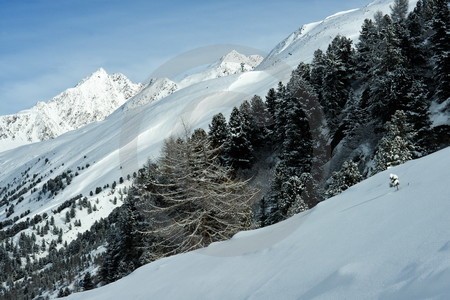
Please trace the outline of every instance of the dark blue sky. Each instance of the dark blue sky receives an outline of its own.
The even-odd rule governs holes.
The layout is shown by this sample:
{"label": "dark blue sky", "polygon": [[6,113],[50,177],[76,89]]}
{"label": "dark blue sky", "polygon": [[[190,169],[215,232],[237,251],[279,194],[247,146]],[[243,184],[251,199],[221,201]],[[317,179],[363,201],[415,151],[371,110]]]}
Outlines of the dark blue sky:
{"label": "dark blue sky", "polygon": [[102,66],[109,73],[121,72],[134,81],[146,82],[153,71],[166,61],[183,52],[203,46],[218,44],[233,44],[251,47],[267,53],[279,42],[303,24],[320,20],[336,12],[364,6],[369,0],[334,1],[330,0],[307,0],[211,1],[164,1],[68,0],[26,0],[18,1],[0,0],[0,115],[13,113],[31,107],[38,101],[45,101],[72,86]]}

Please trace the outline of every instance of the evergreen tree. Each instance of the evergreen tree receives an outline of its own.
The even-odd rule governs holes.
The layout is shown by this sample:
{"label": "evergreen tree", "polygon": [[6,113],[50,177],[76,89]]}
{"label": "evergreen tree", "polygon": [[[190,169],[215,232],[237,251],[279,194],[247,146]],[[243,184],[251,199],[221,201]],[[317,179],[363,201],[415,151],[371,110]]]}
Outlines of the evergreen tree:
{"label": "evergreen tree", "polygon": [[355,57],[357,68],[357,78],[364,82],[368,79],[369,75],[369,70],[373,68],[374,61],[373,60],[374,53],[376,49],[377,38],[377,30],[371,19],[365,19],[360,32],[359,41],[356,45],[357,52],[356,53],[356,59]]}
{"label": "evergreen tree", "polygon": [[390,121],[386,123],[386,133],[379,143],[375,156],[375,171],[380,172],[389,168],[390,167],[398,165],[412,159],[412,155],[415,148],[411,141],[414,135],[412,127],[407,122],[406,114],[402,111],[397,111],[392,117]]}
{"label": "evergreen tree", "polygon": [[95,286],[92,280],[90,272],[86,272],[85,276],[83,278],[83,282],[82,286],[85,291],[93,289]]}
{"label": "evergreen tree", "polygon": [[408,12],[408,0],[394,0],[394,3],[391,7],[390,5],[391,13],[391,17],[394,22],[399,22],[404,21]]}
{"label": "evergreen tree", "polygon": [[337,172],[333,172],[332,181],[327,191],[327,196],[332,197],[338,194],[361,181],[363,179],[360,173],[356,164],[352,161],[346,161],[342,166],[341,170]]}
{"label": "evergreen tree", "polygon": [[380,118],[384,122],[388,120],[393,115],[395,111],[401,109],[407,101],[406,96],[413,80],[407,66],[407,60],[403,53],[400,40],[396,33],[395,27],[392,23],[392,21],[388,15],[384,15],[385,24],[380,34],[381,38],[381,42],[377,50],[374,54],[376,59],[373,69],[371,71],[371,109],[373,117]]}
{"label": "evergreen tree", "polygon": [[284,129],[286,124],[286,118],[287,120],[286,114],[288,98],[286,88],[281,82],[279,82],[276,93],[274,120],[275,125],[274,130],[274,141],[281,142],[285,139],[285,133]]}
{"label": "evergreen tree", "polygon": [[143,168],[140,169],[136,178],[133,186],[129,189],[129,193],[122,206],[116,209],[113,213],[116,217],[116,222],[109,235],[107,249],[100,273],[103,282],[108,283],[115,281],[127,275],[144,263],[149,262],[141,259],[146,249],[149,249],[149,242],[140,232],[148,229],[148,224],[145,220],[145,216],[141,214],[146,208],[145,202],[149,200],[146,191],[146,182],[152,178],[156,165],[150,162]]}
{"label": "evergreen tree", "polygon": [[209,126],[209,130],[208,135],[210,139],[211,144],[214,148],[218,148],[223,146],[227,139],[229,134],[228,126],[225,118],[222,113],[220,113],[213,116],[211,124]]}
{"label": "evergreen tree", "polygon": [[252,145],[253,146],[254,146],[257,133],[257,129],[255,125],[255,121],[253,118],[252,109],[250,103],[246,100],[239,105],[239,110],[241,117],[242,123],[242,127],[244,131],[245,134]]}
{"label": "evergreen tree", "polygon": [[263,146],[268,139],[270,134],[269,131],[269,127],[272,121],[268,108],[262,99],[258,95],[254,95],[251,100],[250,103],[251,108],[250,113],[251,120],[253,121],[254,134],[253,141],[253,146],[257,148]]}
{"label": "evergreen tree", "polygon": [[227,164],[235,169],[243,169],[251,167],[254,157],[253,152],[253,148],[249,139],[248,132],[246,128],[248,121],[243,118],[239,110],[235,107],[232,111],[229,121],[229,131],[230,133],[224,147]]}
{"label": "evergreen tree", "polygon": [[313,62],[312,60],[310,75],[310,81],[316,92],[320,102],[322,106],[324,105],[323,100],[322,90],[323,86],[323,81],[325,76],[326,58],[322,50],[319,49],[314,52]]}
{"label": "evergreen tree", "polygon": [[353,78],[354,68],[353,64],[354,60],[353,55],[354,55],[351,44],[351,40],[341,36],[336,36],[329,46],[326,53],[322,91],[322,103],[329,126],[332,129],[336,128],[340,121],[340,115],[349,98],[350,92],[350,83]]}
{"label": "evergreen tree", "polygon": [[270,88],[265,98],[266,98],[266,101],[267,109],[271,116],[272,120],[276,119],[275,118],[276,100],[277,99],[276,92],[274,88]]}
{"label": "evergreen tree", "polygon": [[312,139],[308,120],[301,104],[303,97],[307,97],[307,94],[297,94],[295,98],[293,97],[287,99],[287,109],[285,113],[286,115],[287,123],[284,128],[285,134],[285,138],[282,145],[282,149],[281,158],[289,170],[290,174],[299,176],[301,173],[310,172],[311,168],[312,150]]}
{"label": "evergreen tree", "polygon": [[[450,96],[450,88],[449,90],[450,82],[450,17],[448,5],[448,1],[444,0],[435,0],[432,15],[431,25],[433,32],[430,38],[432,51],[433,51],[433,61],[434,65],[433,74],[433,78],[437,85],[436,90],[436,95],[439,103],[446,101]],[[450,111],[450,103],[447,107],[447,111]]]}

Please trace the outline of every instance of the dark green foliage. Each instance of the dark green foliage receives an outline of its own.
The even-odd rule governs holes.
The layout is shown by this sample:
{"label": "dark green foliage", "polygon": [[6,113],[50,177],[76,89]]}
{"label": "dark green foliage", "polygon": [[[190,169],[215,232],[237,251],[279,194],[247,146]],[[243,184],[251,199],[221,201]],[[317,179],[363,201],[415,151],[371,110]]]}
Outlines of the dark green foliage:
{"label": "dark green foliage", "polygon": [[249,126],[249,121],[246,117],[246,115],[242,115],[240,111],[235,107],[232,111],[229,122],[229,135],[227,140],[225,144],[225,151],[226,163],[234,169],[244,169],[248,168],[252,165],[254,158],[252,144],[251,146],[250,133],[248,132]]}
{"label": "dark green foliage", "polygon": [[250,102],[250,119],[252,123],[250,125],[253,129],[253,136],[251,141],[254,148],[258,148],[263,146],[267,143],[270,138],[271,131],[270,128],[273,122],[273,120],[266,104],[258,95],[254,95]]}
{"label": "dark green foliage", "polygon": [[223,146],[228,138],[229,134],[229,131],[227,123],[225,118],[222,113],[220,113],[213,116],[211,123],[209,126],[209,130],[208,135],[211,142],[211,144],[214,148],[218,148],[223,147]]}
{"label": "dark green foliage", "polygon": [[390,121],[386,123],[386,133],[379,143],[375,157],[376,172],[380,172],[389,168],[403,163],[413,158],[413,152],[415,149],[412,141],[414,134],[412,128],[407,121],[406,114],[402,111],[397,111],[392,117]]}
{"label": "dark green foliage", "polygon": [[92,280],[90,272],[86,272],[85,276],[83,278],[82,286],[84,290],[90,290],[94,288],[95,286]]}

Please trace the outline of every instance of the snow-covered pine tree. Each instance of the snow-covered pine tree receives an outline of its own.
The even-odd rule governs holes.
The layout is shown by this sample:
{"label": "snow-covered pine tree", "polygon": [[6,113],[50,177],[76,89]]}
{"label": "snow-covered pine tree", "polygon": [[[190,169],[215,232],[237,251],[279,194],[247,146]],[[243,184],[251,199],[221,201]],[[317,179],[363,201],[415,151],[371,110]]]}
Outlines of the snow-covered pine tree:
{"label": "snow-covered pine tree", "polygon": [[323,107],[323,98],[322,96],[323,92],[322,92],[324,76],[325,76],[325,72],[326,60],[325,55],[322,50],[319,49],[314,52],[314,56],[312,61],[310,73],[310,81],[316,92],[319,100]]}
{"label": "snow-covered pine tree", "polygon": [[[117,220],[109,235],[107,248],[100,271],[100,275],[102,282],[109,283],[117,280],[127,275],[142,265],[140,258],[143,252],[142,250],[145,244],[138,232],[140,230],[144,229],[138,223],[136,219],[139,213],[136,208],[133,202],[129,196],[121,207],[115,210],[118,213]],[[130,189],[130,194],[132,198],[136,197],[135,190]]]}
{"label": "snow-covered pine tree", "polygon": [[275,117],[276,101],[276,92],[274,88],[270,88],[268,91],[267,95],[265,97],[266,101],[267,109],[270,114],[272,118],[273,121]]}
{"label": "snow-covered pine tree", "polygon": [[413,80],[408,69],[408,61],[404,54],[401,39],[397,34],[403,30],[398,30],[398,23],[394,24],[389,16],[384,15],[385,24],[380,33],[381,40],[374,55],[375,63],[371,71],[371,77],[370,84],[371,88],[370,101],[371,106],[370,108],[372,115],[375,119],[381,119],[382,122],[387,122],[396,110],[403,109],[407,100],[406,96]]}
{"label": "snow-covered pine tree", "polygon": [[364,82],[368,79],[369,75],[369,71],[373,66],[373,56],[375,51],[377,38],[377,30],[371,19],[365,19],[360,32],[359,41],[356,45],[356,49],[357,51],[355,55],[356,69],[356,75],[358,79]]}
{"label": "snow-covered pine tree", "polygon": [[246,100],[239,105],[239,111],[241,116],[242,124],[243,129],[248,139],[252,145],[253,146],[254,146],[256,137],[256,132],[255,119],[254,121],[250,103]]}
{"label": "snow-covered pine tree", "polygon": [[400,183],[400,182],[397,175],[395,174],[390,174],[390,187],[395,187],[398,191]]}
{"label": "snow-covered pine tree", "polygon": [[251,119],[253,122],[252,126],[254,130],[253,145],[255,148],[263,146],[268,139],[270,134],[269,127],[273,121],[266,105],[262,99],[258,95],[254,95],[251,100],[250,103],[251,108],[250,113]]}
{"label": "snow-covered pine tree", "polygon": [[322,104],[328,123],[328,125],[332,130],[336,128],[340,121],[340,116],[343,108],[347,102],[350,94],[350,85],[354,72],[354,52],[351,45],[352,41],[346,37],[340,36],[336,36],[329,45],[326,53],[323,82],[322,91],[322,95],[323,99]]}
{"label": "snow-covered pine tree", "polygon": [[287,95],[286,88],[281,81],[279,83],[276,92],[275,110],[274,117],[274,121],[275,125],[274,130],[274,141],[281,142],[285,139],[285,133],[284,129],[286,124],[286,119],[287,119],[286,115],[287,105]]}
{"label": "snow-covered pine tree", "polygon": [[288,218],[298,213],[305,211],[309,209],[308,205],[305,202],[304,198],[307,198],[305,194],[307,191],[307,185],[310,180],[311,175],[308,173],[303,173],[299,176],[290,176],[287,181],[283,183],[280,207],[281,212],[284,218]]}
{"label": "snow-covered pine tree", "polygon": [[222,113],[217,113],[219,114],[214,115],[212,119],[211,123],[209,126],[209,130],[208,134],[211,144],[212,147],[217,148],[222,147],[228,138],[229,134],[229,131],[227,123],[225,118]]}
{"label": "snow-covered pine tree", "polygon": [[394,4],[390,6],[391,12],[391,17],[394,22],[399,22],[404,21],[408,12],[408,0],[394,0]]}
{"label": "snow-covered pine tree", "polygon": [[282,144],[281,157],[287,168],[288,168],[289,174],[300,176],[302,173],[311,171],[312,150],[312,138],[309,125],[309,121],[302,107],[302,103],[303,97],[307,97],[309,95],[297,94],[286,99],[287,104],[285,113],[286,117],[286,125],[284,126],[285,138]]}
{"label": "snow-covered pine tree", "polygon": [[380,172],[389,168],[390,167],[398,165],[412,159],[415,148],[412,142],[414,134],[412,127],[408,124],[405,112],[399,110],[392,116],[391,120],[386,123],[386,132],[384,137],[380,141],[375,156],[375,172]]}
{"label": "snow-covered pine tree", "polygon": [[227,164],[236,170],[239,169],[243,169],[251,167],[254,159],[253,148],[251,142],[249,138],[248,131],[246,127],[249,123],[248,120],[245,120],[242,115],[238,108],[234,107],[231,113],[230,118],[228,123],[229,127],[229,135],[227,140],[224,146],[224,154]]}
{"label": "snow-covered pine tree", "polygon": [[[435,0],[434,2],[432,13],[431,27],[433,31],[430,39],[431,45],[430,45],[433,52],[433,57],[432,59],[434,67],[433,72],[433,78],[436,84],[436,94],[438,102],[441,103],[449,99],[450,95],[450,17],[448,5],[448,1],[444,0]],[[447,111],[450,111],[450,102],[447,106]]]}
{"label": "snow-covered pine tree", "polygon": [[327,196],[332,197],[342,192],[352,186],[358,183],[363,179],[356,164],[352,161],[346,161],[338,172],[333,172],[332,177],[332,181],[327,191]]}

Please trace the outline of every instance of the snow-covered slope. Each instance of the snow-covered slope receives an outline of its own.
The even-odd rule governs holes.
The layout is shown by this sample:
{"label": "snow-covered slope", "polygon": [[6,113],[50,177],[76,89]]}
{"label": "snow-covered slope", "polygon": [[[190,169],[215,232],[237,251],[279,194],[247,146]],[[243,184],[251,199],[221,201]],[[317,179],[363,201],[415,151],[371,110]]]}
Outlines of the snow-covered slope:
{"label": "snow-covered slope", "polygon": [[68,89],[47,102],[39,102],[32,108],[13,115],[0,116],[0,151],[8,150],[21,145],[51,139],[56,137],[64,133],[81,127],[92,122],[102,120],[120,106],[128,99],[136,94],[142,89],[143,85],[133,83],[121,74],[115,74],[109,75],[103,69],[99,69],[88,77],[84,79],[73,88]]}
{"label": "snow-covered slope", "polygon": [[220,58],[217,62],[213,63],[204,70],[191,75],[187,76],[181,80],[179,84],[182,88],[205,80],[213,79],[230,75],[254,70],[262,61],[263,57],[259,55],[254,55],[246,56],[234,50]]}
{"label": "snow-covered slope", "polygon": [[[450,147],[430,156],[390,169],[364,181],[341,194],[322,203],[313,209],[295,216],[281,223],[258,230],[238,233],[233,239],[189,253],[166,258],[144,266],[117,282],[91,291],[72,295],[70,299],[314,299],[447,299],[450,294],[450,237],[448,233],[450,226],[450,186],[443,183],[443,179],[450,177]],[[389,188],[389,173],[398,174],[401,184],[399,190]]]}
{"label": "snow-covered slope", "polygon": [[[359,9],[354,9],[337,13],[328,17],[321,21],[303,25],[275,47],[264,60],[257,69],[264,69],[272,67],[279,64],[286,64],[291,67],[296,67],[300,61],[311,63],[315,49],[325,50],[334,37],[338,35],[343,35],[352,39],[355,43],[359,36],[359,31],[365,18],[373,18],[374,13],[378,11],[385,13],[390,13],[390,6],[394,1],[380,0],[375,0],[364,7]],[[416,6],[417,0],[409,0],[409,7],[411,10]]]}
{"label": "snow-covered slope", "polygon": [[123,107],[124,110],[127,110],[136,108],[157,100],[159,100],[173,93],[178,89],[178,85],[174,82],[167,78],[156,78],[150,80],[149,84],[144,88],[144,91],[138,94],[134,97],[129,100]]}

